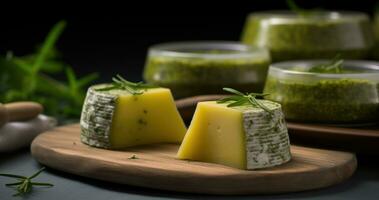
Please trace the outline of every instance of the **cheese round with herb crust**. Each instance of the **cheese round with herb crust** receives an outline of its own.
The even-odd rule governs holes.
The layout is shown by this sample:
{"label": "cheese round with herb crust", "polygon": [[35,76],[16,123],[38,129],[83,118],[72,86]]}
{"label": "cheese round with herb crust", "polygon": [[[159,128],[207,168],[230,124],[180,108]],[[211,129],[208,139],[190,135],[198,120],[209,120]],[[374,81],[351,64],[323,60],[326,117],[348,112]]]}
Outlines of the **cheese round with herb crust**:
{"label": "cheese round with herb crust", "polygon": [[238,106],[234,107],[228,107],[226,103],[221,104],[214,101],[204,102],[198,103],[194,117],[184,139],[177,155],[181,159],[186,159],[216,163],[242,169],[255,169],[271,167],[285,163],[291,159],[290,146],[287,128],[281,108],[281,104],[265,100],[257,100],[260,104],[264,105],[267,110],[249,105]]}
{"label": "cheese round with herb crust", "polygon": [[186,131],[185,125],[176,108],[174,100],[169,89],[163,88],[147,88],[137,95],[131,95],[128,91],[120,89],[101,90],[111,86],[110,84],[104,84],[89,87],[83,108],[80,122],[81,130],[81,141],[88,145],[102,148],[117,149],[139,145],[157,143],[177,143],[181,142]]}

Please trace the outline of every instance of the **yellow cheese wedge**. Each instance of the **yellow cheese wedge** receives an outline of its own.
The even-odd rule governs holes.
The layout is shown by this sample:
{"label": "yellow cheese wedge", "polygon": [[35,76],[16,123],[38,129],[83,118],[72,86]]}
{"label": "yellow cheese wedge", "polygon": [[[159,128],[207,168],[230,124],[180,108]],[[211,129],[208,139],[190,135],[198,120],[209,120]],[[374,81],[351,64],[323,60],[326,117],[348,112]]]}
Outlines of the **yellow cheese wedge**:
{"label": "yellow cheese wedge", "polygon": [[104,91],[100,91],[94,90],[105,86],[95,86],[89,89],[83,109],[81,121],[82,135],[82,141],[87,144],[98,147],[116,149],[138,145],[158,143],[180,143],[185,135],[186,129],[185,125],[176,108],[174,100],[169,89],[163,88],[152,88],[139,95],[132,95],[125,91],[120,90]]}
{"label": "yellow cheese wedge", "polygon": [[158,88],[160,89],[152,89],[141,95],[123,95],[119,97],[113,119],[110,141],[114,147],[121,147],[164,142],[180,143],[182,140],[186,131],[185,126],[177,110],[169,89]]}
{"label": "yellow cheese wedge", "polygon": [[273,112],[272,116],[267,112],[260,108],[239,107],[231,108],[226,106],[226,104],[219,104],[213,101],[198,103],[193,119],[177,154],[178,159],[185,159],[215,163],[221,164],[242,169],[255,169],[269,167],[281,164],[290,160],[290,152],[288,135],[286,126],[280,105],[276,103],[263,100],[258,100]]}

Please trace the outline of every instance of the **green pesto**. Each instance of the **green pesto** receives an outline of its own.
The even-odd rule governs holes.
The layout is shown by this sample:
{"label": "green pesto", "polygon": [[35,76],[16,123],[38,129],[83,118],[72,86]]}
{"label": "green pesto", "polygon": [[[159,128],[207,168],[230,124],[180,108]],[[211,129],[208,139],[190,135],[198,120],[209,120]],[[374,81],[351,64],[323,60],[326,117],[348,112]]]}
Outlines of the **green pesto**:
{"label": "green pesto", "polygon": [[374,16],[374,19],[372,24],[374,33],[375,41],[375,45],[371,52],[371,58],[377,60],[379,60],[379,13],[377,10]]}
{"label": "green pesto", "polygon": [[263,88],[270,60],[263,58],[229,58],[221,59],[173,57],[157,56],[150,56],[147,61],[144,73],[144,78],[147,83],[157,85],[164,87],[170,88],[176,98],[205,94],[215,94],[224,93],[221,88],[226,87],[231,87],[238,90],[247,91],[261,92]]}
{"label": "green pesto", "polygon": [[373,48],[374,43],[372,31],[370,24],[368,20],[348,19],[335,20],[331,21],[314,19],[312,17],[296,20],[291,20],[291,22],[285,22],[274,24],[269,24],[268,27],[262,26],[262,22],[269,20],[268,16],[258,16],[249,17],[246,23],[241,39],[243,43],[254,46],[267,47],[270,51],[272,58],[274,62],[287,60],[321,58],[331,58],[338,54],[343,58],[348,59],[363,59],[368,57],[371,49]]}
{"label": "green pesto", "polygon": [[321,80],[313,84],[288,81],[278,80],[270,75],[267,79],[264,93],[271,93],[265,98],[282,104],[282,108],[285,115],[286,119],[294,121],[305,122],[337,123],[360,123],[377,122],[379,115],[379,84],[367,80],[355,79]]}

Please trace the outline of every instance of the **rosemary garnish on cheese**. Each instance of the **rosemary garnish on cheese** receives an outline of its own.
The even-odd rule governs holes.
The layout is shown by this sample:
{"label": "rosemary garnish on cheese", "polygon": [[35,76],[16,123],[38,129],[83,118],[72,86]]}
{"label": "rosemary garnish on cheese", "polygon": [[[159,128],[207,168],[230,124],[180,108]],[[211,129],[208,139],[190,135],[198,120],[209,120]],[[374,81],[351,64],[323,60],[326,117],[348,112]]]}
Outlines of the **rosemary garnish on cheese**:
{"label": "rosemary garnish on cheese", "polygon": [[262,109],[271,114],[272,114],[272,111],[264,105],[257,100],[256,97],[263,97],[268,95],[269,94],[251,93],[243,93],[237,90],[230,88],[223,88],[223,90],[231,93],[235,95],[230,96],[217,101],[217,103],[228,103],[227,107],[233,107],[246,105],[250,105],[250,106],[262,108]]}
{"label": "rosemary garnish on cheese", "polygon": [[121,76],[118,73],[115,78],[114,76],[112,79],[113,82],[112,85],[107,87],[96,89],[96,91],[101,91],[120,90],[124,90],[128,92],[133,95],[140,95],[144,93],[147,89],[151,88],[155,88],[158,87],[153,85],[142,83],[144,82],[131,82],[125,79]]}

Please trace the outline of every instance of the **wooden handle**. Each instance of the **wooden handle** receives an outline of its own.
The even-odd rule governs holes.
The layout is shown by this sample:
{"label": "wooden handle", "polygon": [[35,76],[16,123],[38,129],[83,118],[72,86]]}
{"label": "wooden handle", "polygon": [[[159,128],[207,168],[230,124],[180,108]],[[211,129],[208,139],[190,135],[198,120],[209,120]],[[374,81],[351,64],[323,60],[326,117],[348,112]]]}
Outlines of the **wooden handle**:
{"label": "wooden handle", "polygon": [[40,114],[43,110],[43,108],[41,104],[33,102],[13,102],[15,103],[1,104],[0,105],[0,126],[5,124],[6,122],[11,121],[21,121],[28,120],[34,118]]}
{"label": "wooden handle", "polygon": [[191,120],[193,115],[196,108],[197,103],[203,101],[209,101],[218,100],[225,97],[230,96],[228,95],[203,95],[199,96],[195,96],[176,100],[176,105],[180,114],[184,120],[185,121],[187,122]]}

